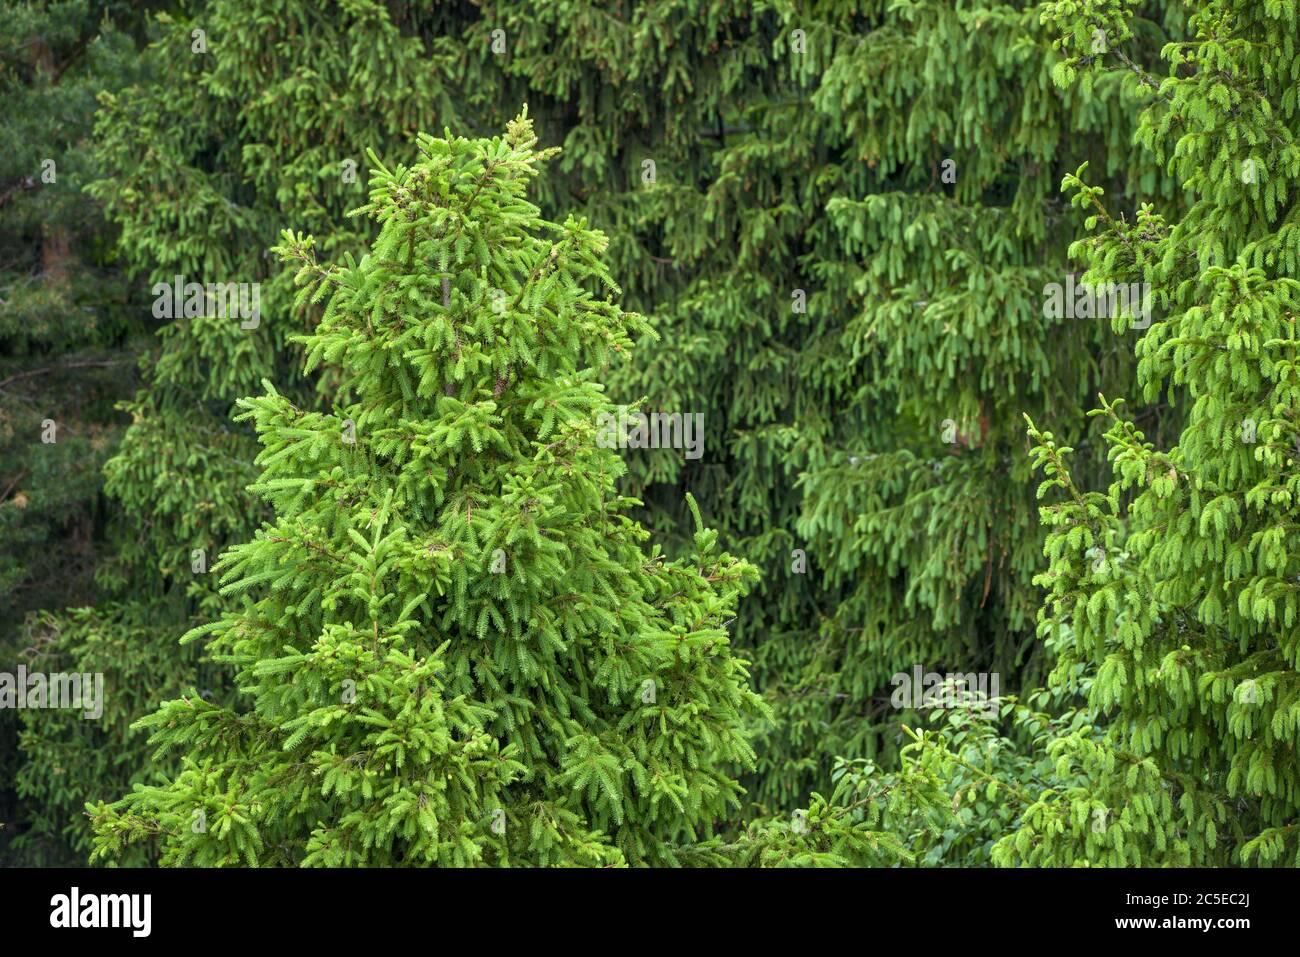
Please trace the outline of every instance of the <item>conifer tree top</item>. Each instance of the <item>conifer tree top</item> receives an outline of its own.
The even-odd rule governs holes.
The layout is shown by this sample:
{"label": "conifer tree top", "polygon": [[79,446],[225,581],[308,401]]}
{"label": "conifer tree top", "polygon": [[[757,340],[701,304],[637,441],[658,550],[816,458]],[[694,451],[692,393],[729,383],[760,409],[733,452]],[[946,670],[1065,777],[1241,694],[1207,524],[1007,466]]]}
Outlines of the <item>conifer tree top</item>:
{"label": "conifer tree top", "polygon": [[376,160],[370,202],[360,212],[378,219],[381,233],[366,256],[333,269],[316,263],[313,239],[287,232],[280,254],[298,263],[303,297],[328,303],[316,330],[304,337],[309,365],[336,365],[344,384],[333,413],[301,410],[275,391],[239,403],[263,443],[257,492],[274,506],[274,519],[218,563],[230,605],[221,620],[190,632],[236,670],[243,708],[229,710],[196,698],[171,701],[146,722],[160,746],[181,748],[185,769],[164,788],[147,788],[93,813],[103,854],[145,834],[162,833],[166,863],[402,864],[670,862],[739,799],[733,773],[754,761],[741,726],[762,708],[729,644],[727,625],[754,569],[717,549],[715,533],[699,528],[690,553],[670,562],[623,513],[634,502],[616,493],[619,455],[595,442],[597,418],[612,408],[594,376],[612,350],[625,350],[645,320],[619,310],[601,256],[606,240],[582,221],[546,224],[523,195],[540,159],[530,122],[521,114],[502,139],[419,138],[420,162],[390,171]]}

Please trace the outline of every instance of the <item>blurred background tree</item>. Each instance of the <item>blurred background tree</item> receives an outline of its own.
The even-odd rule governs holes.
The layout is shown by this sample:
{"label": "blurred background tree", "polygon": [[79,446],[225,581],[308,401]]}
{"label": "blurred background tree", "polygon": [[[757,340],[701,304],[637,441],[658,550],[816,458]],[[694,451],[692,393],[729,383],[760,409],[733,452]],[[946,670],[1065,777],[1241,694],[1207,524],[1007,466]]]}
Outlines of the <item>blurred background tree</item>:
{"label": "blurred background tree", "polygon": [[[162,4],[61,2],[7,4],[0,25],[0,247],[0,668],[12,672],[42,641],[24,627],[27,614],[37,609],[94,603],[105,594],[95,575],[110,557],[110,506],[102,496],[103,466],[116,449],[127,419],[113,407],[134,388],[136,358],[147,345],[151,324],[145,295],[127,283],[115,252],[116,230],[83,188],[102,173],[90,143],[97,94],[141,79],[143,66],[138,50],[150,11]],[[17,778],[22,761],[17,748],[20,711],[0,710],[0,850],[7,858],[10,843],[31,829],[18,812]],[[45,864],[68,861],[58,836],[35,839],[27,859]],[[61,773],[57,760],[42,772],[55,777]]]}

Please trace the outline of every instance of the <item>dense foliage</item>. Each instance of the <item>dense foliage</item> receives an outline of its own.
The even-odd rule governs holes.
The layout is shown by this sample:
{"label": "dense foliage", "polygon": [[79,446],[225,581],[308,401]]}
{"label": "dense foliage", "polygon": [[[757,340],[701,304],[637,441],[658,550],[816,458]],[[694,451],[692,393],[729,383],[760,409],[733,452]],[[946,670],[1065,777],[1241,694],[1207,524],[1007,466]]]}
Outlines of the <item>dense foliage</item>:
{"label": "dense foliage", "polygon": [[593,376],[645,323],[612,302],[616,288],[599,259],[607,240],[580,220],[546,223],[522,197],[539,159],[530,122],[521,116],[503,139],[420,139],[421,163],[376,171],[364,213],[382,225],[377,240],[359,261],[330,269],[317,264],[314,239],[286,232],[285,256],[300,262],[305,298],[329,300],[320,324],[302,339],[310,366],[329,361],[341,369],[349,400],[331,414],[301,410],[277,392],[240,402],[263,443],[255,492],[271,501],[275,514],[249,544],[231,547],[219,566],[232,609],[217,623],[194,630],[234,669],[245,707],[237,711],[182,697],[146,720],[159,743],[182,747],[184,769],[164,788],[139,788],[122,809],[96,811],[96,825],[112,849],[120,836],[161,835],[165,863],[318,865],[672,862],[672,842],[695,836],[737,804],[738,786],[723,769],[753,762],[740,718],[759,705],[723,628],[752,568],[717,549],[715,532],[699,529],[691,554],[669,562],[622,513],[630,502],[615,490],[622,459],[594,441],[596,420],[614,409]]}
{"label": "dense foliage", "polygon": [[[108,692],[99,721],[55,709],[0,713],[4,817],[17,825],[16,859],[186,863],[674,863],[698,865],[1264,865],[1300,863],[1297,651],[1291,474],[1300,460],[1294,370],[1297,11],[1291,0],[861,0],[712,2],[198,0],[150,7],[34,2],[3,30],[6,91],[25,107],[4,116],[0,280],[0,524],[1,659],[48,671],[105,672]],[[599,442],[601,413],[703,414],[700,454]],[[173,281],[255,286],[260,315],[156,307]],[[997,679],[983,694],[952,684],[937,709],[895,690],[912,671]],[[45,418],[68,424],[57,446],[38,442]],[[45,155],[60,158],[58,185],[39,182]]]}

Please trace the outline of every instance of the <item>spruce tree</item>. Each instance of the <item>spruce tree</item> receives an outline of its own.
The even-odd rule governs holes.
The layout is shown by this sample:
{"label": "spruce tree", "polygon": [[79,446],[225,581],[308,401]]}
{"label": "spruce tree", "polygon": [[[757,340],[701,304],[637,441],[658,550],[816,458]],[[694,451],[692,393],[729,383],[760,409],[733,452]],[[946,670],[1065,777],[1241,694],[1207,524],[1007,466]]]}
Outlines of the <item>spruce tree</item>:
{"label": "spruce tree", "polygon": [[[1122,62],[1148,97],[1138,136],[1157,161],[1169,164],[1194,200],[1184,216],[1168,218],[1144,203],[1131,220],[1080,170],[1063,182],[1095,233],[1078,247],[1094,280],[1149,282],[1165,312],[1138,343],[1140,389],[1146,400],[1165,393],[1187,408],[1181,432],[1167,448],[1151,440],[1119,395],[1102,396],[1095,414],[1105,422],[1114,476],[1106,493],[1089,491],[1072,472],[1072,450],[1047,429],[1029,428],[1050,497],[1042,518],[1050,530],[1041,632],[1062,637],[1061,671],[1084,667],[1094,674],[1087,700],[1106,733],[1100,744],[1077,732],[1051,741],[1059,768],[1083,773],[1083,786],[1041,793],[994,855],[998,862],[1211,865],[1300,864],[1298,732],[1300,728],[1300,568],[1288,544],[1296,526],[1295,473],[1300,464],[1300,388],[1295,369],[1300,267],[1295,251],[1295,197],[1300,168],[1296,49],[1297,13],[1293,5],[1212,0],[1192,14],[1194,41],[1165,48],[1166,76]],[[1129,9],[1117,2],[1047,4],[1045,11],[1068,55],[1057,74],[1061,82],[1085,82],[1105,66],[1085,54],[1079,38],[1103,28],[1120,44],[1128,38]]]}
{"label": "spruce tree", "polygon": [[[266,506],[244,489],[254,476],[252,435],[228,424],[229,404],[267,378],[301,408],[350,400],[348,380],[328,360],[300,382],[290,333],[318,322],[319,305],[289,306],[291,278],[261,254],[284,223],[320,233],[330,259],[361,249],[373,221],[338,222],[364,194],[364,172],[345,183],[339,165],[369,143],[389,156],[413,130],[446,120],[477,136],[529,101],[543,139],[566,150],[536,181],[533,196],[547,219],[571,210],[604,229],[626,307],[654,316],[661,343],[601,370],[613,398],[663,410],[708,409],[710,452],[698,462],[664,450],[631,455],[619,489],[645,502],[635,512],[671,556],[694,547],[688,491],[724,545],[762,568],[762,583],[739,605],[734,634],[773,713],[755,722],[759,766],[745,780],[752,815],[779,829],[815,790],[830,795],[856,767],[911,774],[915,717],[889,707],[889,676],[913,667],[1000,672],[1004,690],[1032,687],[1049,662],[1048,643],[1033,640],[1041,546],[1021,414],[1046,422],[1074,449],[1073,472],[1089,485],[1105,474],[1103,427],[1082,415],[1096,391],[1133,392],[1135,332],[1114,333],[1106,320],[1044,317],[1041,288],[1074,268],[1065,250],[1083,232],[1057,187],[1082,162],[1115,203],[1134,209],[1140,197],[1175,218],[1185,200],[1173,176],[1133,138],[1144,93],[1128,63],[1153,63],[1162,43],[1185,36],[1186,6],[1161,0],[1129,5],[1128,35],[1109,22],[1080,28],[1081,52],[1110,68],[1088,86],[1053,86],[1056,31],[1033,4],[998,2],[881,4],[612,3],[598,10],[579,0],[519,0],[474,7],[211,0],[160,26],[150,56],[167,77],[106,99],[97,142],[108,175],[95,188],[123,230],[123,253],[154,282],[180,272],[263,280],[264,329],[251,335],[215,322],[177,321],[164,335],[108,483],[136,532],[121,548],[122,604],[56,630],[73,646],[90,633],[161,642],[141,659],[163,662],[186,623],[220,612],[213,576],[190,574],[189,554],[246,538]],[[963,727],[962,757],[994,741],[1016,769],[1036,768],[1041,712],[1028,696],[1007,722]],[[40,795],[44,756],[61,749],[87,769],[96,758],[57,721],[31,719],[31,787]],[[937,859],[988,860],[991,829],[950,833]],[[117,697],[136,714],[174,691],[194,663],[180,660],[156,685]],[[1173,442],[1179,418],[1156,396],[1140,414],[1153,441]],[[153,770],[137,737],[111,786],[120,790]],[[913,857],[935,863],[935,846],[918,831]],[[953,770],[946,793],[966,792],[964,772]],[[206,53],[193,53],[195,29],[204,30]],[[200,690],[220,682],[195,671]]]}
{"label": "spruce tree", "polygon": [[[1137,138],[1157,162],[1168,164],[1192,199],[1185,212],[1170,216],[1148,203],[1128,207],[1097,184],[1085,166],[1061,181],[1091,235],[1071,247],[1092,283],[1149,283],[1159,308],[1137,345],[1139,399],[1153,404],[1163,396],[1183,407],[1173,441],[1164,446],[1114,391],[1090,414],[1104,422],[1113,478],[1105,492],[1091,491],[1076,466],[1078,455],[1057,430],[1029,421],[1033,463],[1041,470],[1046,566],[1035,580],[1048,594],[1038,616],[1039,643],[1055,663],[1048,689],[1005,699],[998,710],[1011,732],[944,713],[937,727],[915,733],[899,775],[905,782],[945,781],[955,814],[941,828],[959,838],[961,858],[1007,866],[1295,866],[1300,863],[1297,733],[1300,699],[1296,630],[1299,572],[1286,544],[1295,527],[1293,476],[1299,459],[1295,365],[1300,288],[1293,225],[1297,176],[1296,11],[1287,5],[1224,0],[1207,3],[1191,17],[1192,41],[1164,47],[1165,75],[1148,68],[1136,49],[1131,4],[1103,1],[1047,3],[1041,12],[1064,54],[1054,71],[1058,83],[1092,88],[1119,81],[1143,98]],[[864,815],[843,789],[815,806],[829,824],[804,830],[793,851],[806,857],[844,845],[840,834]],[[901,828],[890,833],[915,852],[931,837]],[[933,794],[914,808],[948,816]],[[1126,333],[1136,317],[1117,314],[1113,331]],[[779,835],[762,834],[767,846],[780,846]]]}
{"label": "spruce tree", "polygon": [[[1088,475],[1104,468],[1101,429],[1081,415],[1098,389],[1130,383],[1136,362],[1105,320],[1044,315],[1042,289],[1070,272],[1067,247],[1082,232],[1058,193],[1062,175],[1089,161],[1112,193],[1178,206],[1174,179],[1132,141],[1141,99],[1115,77],[1085,92],[1053,86],[1054,34],[1031,3],[925,1],[905,4],[767,5],[742,23],[682,29],[682,40],[711,60],[678,110],[698,110],[713,97],[714,121],[685,134],[672,114],[654,120],[669,132],[644,148],[658,159],[658,184],[625,193],[642,250],[667,261],[652,309],[667,349],[650,364],[624,366],[610,384],[623,395],[647,394],[655,407],[713,409],[726,447],[699,464],[663,457],[633,477],[659,523],[682,488],[692,490],[726,542],[763,568],[763,583],[743,607],[736,639],[754,657],[756,680],[775,713],[757,743],[761,764],[750,788],[759,810],[787,812],[826,782],[837,757],[894,763],[907,740],[890,700],[890,676],[916,667],[997,673],[1008,690],[1043,676],[1033,628],[1040,595],[1034,584],[1044,533],[1037,525],[1021,414],[1061,409]],[[1134,19],[1134,56],[1150,57],[1186,20],[1180,4],[1152,3]],[[638,8],[635,23],[653,21],[653,10]]]}
{"label": "spruce tree", "polygon": [[[88,475],[107,491],[105,545],[95,557],[96,606],[65,609],[56,588],[43,589],[43,612],[29,623],[21,644],[39,651],[28,667],[105,674],[105,714],[92,723],[52,710],[9,713],[21,728],[21,759],[15,761],[19,824],[81,861],[92,848],[84,804],[110,798],[139,781],[159,781],[174,770],[131,725],[189,687],[216,701],[228,696],[229,676],[175,638],[221,609],[210,565],[226,544],[250,536],[265,508],[246,488],[255,478],[256,436],[229,420],[234,403],[272,377],[281,391],[305,405],[313,402],[313,385],[296,376],[301,357],[287,337],[318,319],[317,306],[292,312],[293,280],[266,253],[285,223],[325,230],[331,256],[361,249],[369,221],[341,227],[337,221],[365,198],[364,142],[393,147],[440,114],[454,116],[447,87],[421,41],[405,35],[382,4],[360,3],[343,10],[308,4],[187,3],[184,13],[159,14],[149,27],[147,48],[119,65],[112,81],[78,88],[89,123],[99,90],[99,109],[86,153],[94,176],[71,170],[62,179],[73,209],[100,209],[118,233],[112,249],[129,277],[123,284],[133,312],[158,332],[141,365],[142,386],[123,405],[125,432],[90,455],[71,433],[38,460],[59,471],[53,451],[75,450],[76,468],[63,467],[63,474]],[[258,324],[211,309],[154,317],[157,284],[170,286],[179,274],[183,282],[259,284]],[[74,385],[89,392],[98,369],[79,369]],[[446,11],[428,13],[430,34],[446,30]],[[156,858],[152,845],[138,844],[128,863]],[[30,498],[25,523],[56,497]],[[67,499],[88,483],[49,483]],[[134,27],[144,35],[143,10],[131,9]],[[35,148],[41,139],[19,129],[14,135]],[[336,389],[327,372],[323,393]],[[90,602],[84,589],[72,605]]]}
{"label": "spruce tree", "polygon": [[581,220],[546,223],[524,193],[544,158],[525,113],[492,140],[419,137],[420,162],[387,170],[376,158],[365,214],[380,230],[368,253],[332,268],[317,264],[314,239],[288,231],[278,252],[299,266],[300,299],[328,302],[318,327],[301,338],[309,370],[327,361],[340,368],[348,399],[330,414],[302,410],[274,389],[239,404],[262,442],[256,491],[275,513],[250,542],[232,547],[219,562],[227,608],[219,620],[190,632],[236,672],[241,708],[227,708],[192,696],[169,702],[144,721],[159,748],[179,748],[183,769],[163,787],[140,787],[118,804],[93,809],[100,855],[147,835],[162,837],[165,864],[353,865],[669,863],[738,802],[739,787],[727,769],[753,763],[741,726],[761,707],[729,645],[727,625],[754,569],[717,548],[716,533],[700,527],[688,554],[669,561],[625,511],[633,502],[617,493],[620,456],[597,441],[600,417],[614,410],[595,376],[649,326],[613,302],[617,289],[600,259],[608,240]]}

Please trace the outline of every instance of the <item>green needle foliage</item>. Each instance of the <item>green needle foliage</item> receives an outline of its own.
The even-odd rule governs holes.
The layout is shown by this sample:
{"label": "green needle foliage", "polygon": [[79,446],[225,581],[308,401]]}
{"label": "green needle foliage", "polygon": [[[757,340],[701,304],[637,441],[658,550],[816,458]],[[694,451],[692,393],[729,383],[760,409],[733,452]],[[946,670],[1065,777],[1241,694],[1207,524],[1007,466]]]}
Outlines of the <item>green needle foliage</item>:
{"label": "green needle foliage", "polygon": [[608,240],[581,220],[546,223],[524,194],[543,159],[525,114],[492,140],[419,138],[422,161],[389,171],[375,160],[369,203],[359,210],[378,225],[379,235],[365,256],[331,268],[317,264],[314,239],[287,231],[278,253],[299,265],[300,301],[328,301],[319,326],[301,339],[309,370],[326,361],[339,367],[351,399],[329,414],[301,410],[277,391],[239,403],[262,443],[256,492],[275,512],[250,542],[232,547],[219,563],[227,608],[221,619],[189,633],[237,673],[238,709],[189,698],[171,701],[143,721],[160,749],[178,749],[183,769],[162,787],[140,787],[118,804],[92,808],[99,855],[112,855],[133,840],[158,837],[168,865],[670,864],[738,804],[740,790],[729,769],[754,762],[742,728],[761,708],[741,661],[730,654],[727,626],[755,570],[717,548],[716,533],[699,528],[689,552],[670,562],[625,511],[636,502],[617,493],[621,459],[597,442],[597,417],[614,409],[595,376],[647,323],[614,304],[616,288],[600,258]]}
{"label": "green needle foliage", "polygon": [[[89,850],[85,802],[96,805],[100,859],[209,863],[660,863],[761,866],[1284,863],[1296,860],[1296,674],[1290,475],[1300,457],[1291,380],[1295,274],[1295,4],[1278,0],[823,0],[492,0],[476,4],[197,0],[151,25],[152,46],[106,88],[79,184],[104,208],[137,293],[173,278],[262,283],[262,328],[204,315],[168,321],[146,363],[121,446],[69,445],[81,477],[19,511],[0,489],[0,585],[20,583],[65,515],[84,512],[103,456],[115,546],[78,563],[111,602],[67,612],[88,590],[51,591],[21,631],[48,670],[107,671],[109,694],[97,728],[51,712],[25,712],[15,787],[42,838]],[[639,449],[622,463],[593,446],[601,381],[612,401],[707,415],[706,453]],[[1003,696],[987,710],[896,708],[890,677],[916,668],[1000,675]],[[449,126],[474,139],[501,129],[524,101],[556,160],[515,156],[525,139],[421,144],[425,161],[366,180],[364,154],[412,156],[416,130]],[[1046,310],[1047,285],[1151,283],[1154,325],[1137,329],[1130,313],[1066,316]],[[28,364],[80,345],[66,323],[31,322],[53,287],[10,282],[35,297],[0,328]],[[682,684],[723,623],[767,707],[758,707],[721,650],[715,677]],[[41,218],[12,204],[0,211],[29,257]],[[9,125],[17,170],[33,165],[35,130]],[[266,523],[219,566],[223,577],[191,569],[195,549],[213,558]],[[677,765],[638,723],[656,706]],[[0,412],[21,424],[35,413],[0,390]],[[645,559],[630,519],[644,524],[664,550]],[[654,349],[627,347],[647,327],[632,311],[654,317]],[[683,664],[666,663],[672,629],[685,628]],[[205,640],[175,646],[178,634],[219,618]],[[619,278],[621,314],[604,297],[605,269]],[[28,377],[22,397],[63,380]],[[46,455],[43,477],[71,464]]]}
{"label": "green needle foliage", "polygon": [[[1004,691],[1042,680],[1046,664],[1033,637],[1043,534],[1036,520],[1022,414],[1054,414],[1080,451],[1083,474],[1099,474],[1105,465],[1100,430],[1083,415],[1099,388],[1127,386],[1135,372],[1132,347],[1103,320],[1045,315],[1043,287],[1067,280],[1069,244],[1081,231],[1059,194],[1060,177],[1089,160],[1112,193],[1177,207],[1176,183],[1132,141],[1142,98],[1116,75],[1087,93],[1054,87],[1050,73],[1060,57],[1036,4],[921,0],[907,3],[773,4],[782,21],[776,49],[799,82],[799,109],[756,107],[750,113],[762,132],[728,145],[725,157],[759,199],[733,185],[739,254],[707,281],[717,304],[699,312],[731,342],[738,371],[711,369],[698,382],[719,384],[705,406],[727,409],[728,485],[713,499],[726,540],[766,571],[762,592],[746,606],[738,642],[753,643],[756,676],[777,717],[759,746],[761,763],[753,791],[765,807],[785,813],[812,788],[824,788],[834,758],[871,759],[892,768],[909,739],[900,726],[920,719],[890,707],[890,676],[916,667],[999,674]],[[1166,37],[1178,34],[1186,13],[1176,4],[1141,4],[1132,55],[1153,58]],[[795,312],[792,290],[807,291],[806,312]],[[806,54],[793,54],[796,28],[806,33]],[[659,321],[666,342],[684,338]]]}
{"label": "green needle foliage", "polygon": [[[1148,400],[1164,392],[1186,406],[1186,423],[1167,449],[1151,441],[1119,400],[1100,400],[1114,478],[1105,494],[1086,490],[1071,473],[1071,450],[1049,432],[1029,429],[1054,502],[1044,509],[1050,567],[1038,580],[1049,592],[1039,630],[1065,632],[1060,668],[1082,664],[1096,674],[1087,700],[1108,728],[1104,742],[1054,741],[1059,766],[1083,769],[1088,787],[1043,794],[996,857],[1006,864],[1300,864],[1300,559],[1292,558],[1300,448],[1300,378],[1296,377],[1300,281],[1295,198],[1300,177],[1297,16],[1294,4],[1217,0],[1200,5],[1191,20],[1195,41],[1166,46],[1167,77],[1137,76],[1150,95],[1137,137],[1156,159],[1171,168],[1195,199],[1183,217],[1171,220],[1144,206],[1132,223],[1120,217],[1081,171],[1064,182],[1096,233],[1078,246],[1095,278],[1149,282],[1168,312],[1139,343],[1139,385]],[[1059,22],[1068,54],[1085,26],[1101,18],[1122,38],[1127,4],[1049,4],[1044,17]],[[1090,800],[1110,812],[1102,839],[1085,843],[1081,821]],[[1075,56],[1062,65],[1062,81],[1088,68]]]}
{"label": "green needle foliage", "polygon": [[[1191,16],[1192,41],[1166,45],[1167,77],[1152,75],[1129,54],[1131,3],[1062,1],[1042,8],[1066,56],[1053,72],[1060,83],[1101,84],[1113,70],[1145,98],[1136,138],[1190,193],[1184,214],[1169,218],[1144,203],[1130,216],[1079,170],[1062,178],[1091,235],[1073,245],[1092,282],[1148,282],[1162,310],[1137,346],[1137,384],[1148,403],[1163,395],[1186,409],[1180,432],[1166,448],[1150,439],[1120,399],[1099,398],[1113,480],[1105,492],[1090,491],[1074,466],[1076,449],[1030,422],[1033,462],[1041,471],[1047,566],[1035,580],[1048,594],[1037,621],[1040,644],[1055,664],[1048,689],[1000,704],[1005,729],[985,727],[972,739],[965,719],[949,712],[904,750],[902,781],[940,780],[956,814],[946,821],[933,793],[911,805],[916,812],[937,811],[938,829],[956,839],[949,861],[1010,866],[1299,866],[1300,858],[1300,562],[1290,557],[1300,459],[1300,381],[1297,363],[1300,282],[1295,200],[1300,166],[1296,8],[1292,4],[1221,0],[1204,4]],[[843,848],[845,827],[867,828],[871,813],[837,790],[822,828],[808,827],[791,853],[816,856]],[[935,830],[917,833],[900,822],[889,831],[915,856],[931,844]],[[860,839],[839,856],[854,863],[873,860]],[[1094,42],[1099,30],[1108,37],[1107,55],[1098,57]],[[1125,331],[1134,317],[1117,315],[1114,330]]]}
{"label": "green needle foliage", "polygon": [[[142,365],[143,386],[123,406],[128,426],[116,448],[72,432],[31,459],[63,480],[40,483],[54,494],[22,496],[31,509],[0,511],[0,520],[22,514],[22,531],[30,539],[47,506],[79,494],[86,474],[106,490],[114,534],[92,571],[105,599],[97,607],[62,611],[59,589],[43,588],[45,612],[22,641],[42,652],[27,667],[105,674],[105,715],[92,727],[81,727],[48,710],[3,719],[22,725],[18,820],[71,860],[84,860],[92,846],[83,807],[171,773],[173,766],[156,758],[132,723],[187,688],[222,699],[229,680],[175,637],[221,609],[210,565],[227,543],[247,539],[264,513],[264,504],[245,490],[255,478],[256,436],[229,421],[234,403],[268,379],[306,405],[313,389],[297,375],[301,356],[288,338],[320,318],[315,306],[293,314],[293,276],[266,254],[286,222],[329,233],[323,241],[330,256],[358,250],[371,232],[368,219],[335,225],[365,197],[362,143],[397,146],[419,127],[430,127],[449,98],[424,46],[405,37],[376,4],[356,4],[352,13],[315,4],[261,4],[255,11],[243,2],[186,4],[190,16],[160,14],[148,35],[153,42],[98,86],[77,87],[85,102],[84,137],[98,178],[69,169],[59,180],[70,209],[99,211],[119,229],[115,250],[138,316],[149,317],[153,284],[175,281],[260,283],[260,324],[247,330],[238,319],[212,314],[167,317]],[[23,127],[9,130],[24,146],[14,159],[36,164],[42,139]],[[31,448],[41,416],[24,404],[22,428],[14,431]],[[36,106],[22,111],[42,132],[54,110]],[[97,369],[74,372],[80,394],[89,394]],[[42,561],[69,564],[67,550],[45,549]],[[442,31],[444,14],[437,13],[427,29]],[[321,392],[337,389],[327,371]],[[96,291],[106,299],[112,289],[102,281]],[[388,82],[384,70],[409,80]],[[87,12],[87,39],[96,25]],[[73,325],[80,310],[63,312]]]}

